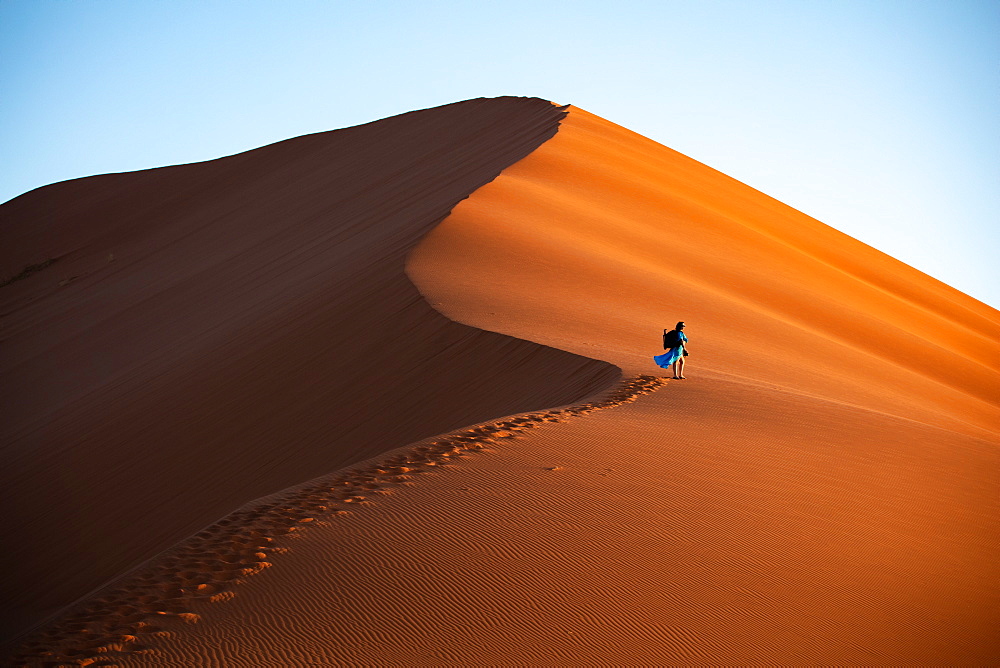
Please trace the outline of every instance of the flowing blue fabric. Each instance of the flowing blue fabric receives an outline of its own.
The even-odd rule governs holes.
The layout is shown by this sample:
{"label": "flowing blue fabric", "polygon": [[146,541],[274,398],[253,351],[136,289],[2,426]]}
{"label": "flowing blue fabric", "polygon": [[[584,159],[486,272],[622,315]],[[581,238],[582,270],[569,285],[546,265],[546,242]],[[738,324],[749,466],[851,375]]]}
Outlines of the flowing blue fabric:
{"label": "flowing blue fabric", "polygon": [[657,365],[663,368],[670,368],[673,363],[682,356],[684,347],[683,343],[689,341],[683,332],[679,332],[679,334],[682,344],[670,349],[663,354],[652,357],[657,364]]}

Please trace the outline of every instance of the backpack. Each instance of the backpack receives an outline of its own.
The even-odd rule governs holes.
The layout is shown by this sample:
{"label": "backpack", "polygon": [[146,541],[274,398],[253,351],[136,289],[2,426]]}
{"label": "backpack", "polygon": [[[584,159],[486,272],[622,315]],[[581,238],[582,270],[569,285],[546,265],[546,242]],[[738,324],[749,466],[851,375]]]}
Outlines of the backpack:
{"label": "backpack", "polygon": [[682,342],[680,336],[680,332],[677,330],[665,331],[664,329],[663,340],[664,349],[670,349],[679,346]]}

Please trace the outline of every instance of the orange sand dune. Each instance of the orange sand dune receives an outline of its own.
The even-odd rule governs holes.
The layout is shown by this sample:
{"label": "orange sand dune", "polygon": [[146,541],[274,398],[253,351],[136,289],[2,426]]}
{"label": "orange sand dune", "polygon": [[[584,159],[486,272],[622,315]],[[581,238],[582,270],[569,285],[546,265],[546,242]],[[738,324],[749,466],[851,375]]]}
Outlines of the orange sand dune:
{"label": "orange sand dune", "polygon": [[[661,328],[685,319],[692,345],[687,381],[640,379],[616,393],[571,406],[495,420],[421,442],[249,505],[90,602],[27,649],[32,656],[55,647],[73,657],[102,657],[119,665],[717,665],[721,664],[990,665],[1000,660],[1000,580],[997,576],[1000,449],[997,353],[1000,313],[689,158],[578,109],[571,109],[556,135],[462,202],[408,256],[405,272],[428,301],[452,320],[605,361],[632,375],[653,373]],[[85,627],[124,634],[113,640],[83,633]]]}
{"label": "orange sand dune", "polygon": [[449,322],[429,307],[403,273],[404,254],[460,200],[554,134],[564,111],[538,99],[504,98],[470,101],[338,131],[305,136],[220,160],[134,173],[97,176],[48,186],[14,199],[0,207],[0,277],[18,277],[24,268],[55,261],[0,288],[2,437],[4,565],[0,571],[6,635],[25,628],[248,501],[426,436],[498,415],[570,401],[613,382],[619,372],[610,365]]}

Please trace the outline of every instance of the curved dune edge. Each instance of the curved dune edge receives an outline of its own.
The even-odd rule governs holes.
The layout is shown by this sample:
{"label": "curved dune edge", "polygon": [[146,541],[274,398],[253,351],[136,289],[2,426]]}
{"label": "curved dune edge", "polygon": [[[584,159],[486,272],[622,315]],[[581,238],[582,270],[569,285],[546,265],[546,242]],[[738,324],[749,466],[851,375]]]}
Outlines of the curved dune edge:
{"label": "curved dune edge", "polygon": [[535,97],[472,100],[282,142],[206,163],[84,178],[35,190],[0,206],[5,244],[0,252],[0,277],[21,277],[0,287],[3,339],[0,361],[0,403],[6,408],[0,436],[6,465],[0,472],[4,535],[18,537],[5,545],[0,573],[4,639],[21,633],[249,501],[414,441],[502,415],[572,403],[616,382],[621,372],[607,363],[451,322],[428,304],[404,274],[404,255],[462,199],[554,135],[565,111]]}
{"label": "curved dune edge", "polygon": [[649,369],[661,329],[686,319],[697,366],[735,377],[903,417],[979,438],[999,439],[1000,312],[712,168],[584,110],[571,106],[555,137],[465,201],[408,256],[407,273],[422,292],[447,316],[465,324],[524,338],[611,362],[630,374]]}
{"label": "curved dune edge", "polygon": [[130,657],[158,656],[156,647],[202,619],[195,609],[232,600],[238,595],[238,586],[273,565],[280,568],[282,557],[302,534],[314,527],[333,527],[338,519],[377,504],[379,498],[415,484],[413,477],[449,466],[472,453],[490,451],[520,437],[524,432],[632,402],[666,384],[665,378],[641,376],[619,383],[617,388],[583,403],[504,417],[415,443],[251,503],[230,514],[61,615],[56,622],[22,640],[9,657],[17,665],[58,664],[89,666],[117,665]]}

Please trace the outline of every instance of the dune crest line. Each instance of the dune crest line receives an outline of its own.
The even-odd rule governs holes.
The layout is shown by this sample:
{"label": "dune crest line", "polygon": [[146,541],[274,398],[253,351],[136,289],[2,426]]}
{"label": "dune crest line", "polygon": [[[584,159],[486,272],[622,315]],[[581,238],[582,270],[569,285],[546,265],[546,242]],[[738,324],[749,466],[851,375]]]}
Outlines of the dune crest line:
{"label": "dune crest line", "polygon": [[28,636],[14,648],[10,661],[18,665],[56,665],[109,666],[124,655],[156,653],[156,641],[183,632],[184,625],[197,623],[201,617],[189,609],[192,601],[225,602],[237,597],[237,587],[269,567],[291,548],[281,541],[375,503],[373,496],[386,495],[403,486],[414,485],[414,477],[477,452],[485,452],[530,430],[629,403],[668,384],[666,378],[642,374],[620,382],[613,390],[591,400],[564,407],[513,415],[439,435],[389,452],[363,463],[253,502],[210,525],[96,595],[74,607],[52,623]]}

